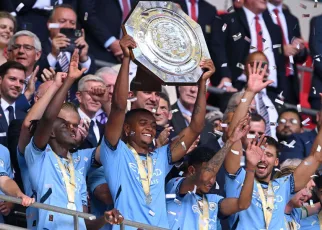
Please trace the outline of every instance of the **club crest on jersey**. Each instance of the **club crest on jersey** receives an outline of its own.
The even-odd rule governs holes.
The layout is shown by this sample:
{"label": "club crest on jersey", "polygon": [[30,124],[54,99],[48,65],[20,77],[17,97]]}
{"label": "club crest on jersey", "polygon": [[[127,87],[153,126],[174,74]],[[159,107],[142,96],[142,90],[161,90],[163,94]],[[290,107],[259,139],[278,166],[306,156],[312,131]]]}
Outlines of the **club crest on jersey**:
{"label": "club crest on jersey", "polygon": [[212,211],[216,210],[217,206],[218,205],[214,202],[209,202],[209,209]]}

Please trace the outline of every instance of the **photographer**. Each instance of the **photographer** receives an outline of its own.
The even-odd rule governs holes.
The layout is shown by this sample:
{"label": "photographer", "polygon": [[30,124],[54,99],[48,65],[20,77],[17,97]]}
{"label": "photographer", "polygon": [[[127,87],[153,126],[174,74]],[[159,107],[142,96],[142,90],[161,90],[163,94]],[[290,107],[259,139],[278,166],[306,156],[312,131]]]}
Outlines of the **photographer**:
{"label": "photographer", "polygon": [[[49,67],[54,68],[56,72],[68,72],[69,65],[72,52],[77,47],[80,51],[80,60],[79,67],[88,69],[84,74],[94,74],[96,69],[95,63],[93,58],[89,57],[88,52],[89,47],[85,40],[85,35],[84,30],[77,30],[76,27],[77,20],[77,16],[74,10],[71,6],[64,4],[58,5],[54,8],[47,24],[49,31],[50,37],[47,42],[43,43],[43,54],[39,64],[41,72],[45,68],[49,69]],[[77,90],[77,83],[70,89],[70,93],[68,95],[68,101],[75,99],[75,94]]]}

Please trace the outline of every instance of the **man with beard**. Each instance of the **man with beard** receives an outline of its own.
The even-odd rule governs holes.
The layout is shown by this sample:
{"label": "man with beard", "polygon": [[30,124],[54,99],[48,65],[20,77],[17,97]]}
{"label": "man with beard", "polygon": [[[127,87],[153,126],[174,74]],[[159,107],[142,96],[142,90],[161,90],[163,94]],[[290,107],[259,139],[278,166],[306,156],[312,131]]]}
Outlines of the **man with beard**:
{"label": "man with beard", "polygon": [[303,133],[303,129],[302,120],[300,115],[297,110],[289,108],[282,111],[279,116],[278,121],[278,125],[276,129],[277,133],[277,137],[280,142],[288,140],[292,135],[292,134],[296,134]]}
{"label": "man with beard", "polygon": [[[265,147],[265,152],[255,169],[255,175],[253,195],[251,206],[246,210],[240,212],[235,215],[230,217],[230,224],[233,229],[267,229],[271,230],[280,229],[287,229],[284,220],[284,213],[285,207],[288,202],[295,193],[305,187],[319,166],[322,161],[322,157],[318,146],[322,144],[322,129],[313,145],[311,153],[295,170],[292,174],[286,176],[278,179],[271,180],[273,168],[278,165],[278,144],[272,137],[267,137],[267,143]],[[247,66],[249,73],[249,78],[246,89],[241,102],[237,108],[230,126],[230,134],[237,125],[238,120],[247,114],[250,103],[258,92],[273,82],[270,80],[264,82],[264,76],[267,70],[267,64],[262,69],[262,62],[255,61]],[[226,187],[227,197],[239,197],[241,188],[246,176],[246,172],[244,168],[240,167],[240,160],[242,149],[241,143],[237,142],[228,154],[225,160],[225,168],[227,172],[226,177]]]}
{"label": "man with beard", "polygon": [[[78,49],[75,49],[72,57],[68,75],[65,73],[59,73],[60,79],[63,83],[49,104],[37,126],[33,137],[25,150],[25,158],[29,171],[31,186],[36,191],[37,201],[47,204],[82,212],[88,212],[87,205],[87,195],[86,184],[84,175],[91,164],[95,159],[99,162],[99,148],[95,149],[80,150],[71,154],[70,150],[76,148],[78,144],[76,136],[80,119],[78,112],[74,105],[70,103],[64,103],[68,91],[77,80],[86,70],[86,68],[78,70],[79,58]],[[74,224],[73,217],[65,215],[60,215],[50,211],[40,209],[38,212],[38,218],[37,229],[60,229],[62,225],[64,229],[74,229]],[[119,223],[122,219],[116,209],[111,212],[106,212],[104,216],[93,221],[78,219],[79,223],[80,229],[86,229],[85,224],[89,228],[94,226],[100,228],[109,221],[109,217],[113,216],[113,223]],[[91,152],[90,159],[87,154],[89,150]]]}

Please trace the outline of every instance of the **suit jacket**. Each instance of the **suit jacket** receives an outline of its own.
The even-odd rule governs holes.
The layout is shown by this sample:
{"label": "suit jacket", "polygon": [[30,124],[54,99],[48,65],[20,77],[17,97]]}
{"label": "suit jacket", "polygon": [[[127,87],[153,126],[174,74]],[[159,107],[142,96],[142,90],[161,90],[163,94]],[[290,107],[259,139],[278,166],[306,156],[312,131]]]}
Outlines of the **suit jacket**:
{"label": "suit jacket", "polygon": [[[321,58],[322,52],[322,19],[322,15],[318,16],[311,19],[310,25],[310,29],[309,46],[311,53],[311,55],[314,61],[314,71],[311,86],[314,86],[316,90],[316,94],[314,94],[314,90],[311,89],[309,97],[309,100],[313,109],[315,109],[319,110],[320,108],[320,99],[319,92],[322,92],[322,56]],[[318,58],[320,58],[320,61],[314,60]],[[319,57],[314,56],[319,55]]]}
{"label": "suit jacket", "polygon": [[[108,52],[104,46],[104,44],[107,40],[113,36],[117,39],[120,39],[121,28],[122,18],[122,10],[118,0],[79,0],[79,11],[80,19],[86,31],[86,40],[88,43],[91,50],[96,59],[97,59],[113,63],[118,63],[112,52]],[[137,1],[138,0],[130,0],[133,9]],[[88,15],[87,20],[84,20],[84,16],[87,12]]]}
{"label": "suit jacket", "polygon": [[98,122],[97,123],[99,130],[100,134],[100,138],[99,142],[97,142],[96,141],[96,137],[93,135],[89,133],[87,137],[84,141],[78,148],[79,149],[83,149],[94,148],[98,146],[98,144],[96,143],[100,143],[101,140],[104,134],[104,131],[105,125],[103,125]]}
{"label": "suit jacket", "polygon": [[[208,47],[210,48],[210,45],[212,36],[216,36],[217,35],[212,34],[211,25],[213,24],[214,20],[217,15],[217,11],[216,7],[204,0],[199,0],[198,3],[198,17],[197,21],[199,25],[200,25],[202,30]],[[177,0],[173,2],[175,2],[179,4],[184,12],[188,15],[188,10],[187,5],[185,0]]]}
{"label": "suit jacket", "polygon": [[[244,39],[246,36],[251,39],[250,31],[245,13],[243,9],[239,9],[233,13],[225,15],[220,19],[216,17],[212,28],[213,36],[211,40],[211,46],[212,58],[216,67],[216,71],[214,75],[211,79],[212,85],[218,85],[220,81],[223,77],[227,77],[231,78],[233,84],[236,82],[238,77],[242,74],[243,70],[237,67],[238,62],[244,64],[249,53],[250,49],[250,43]],[[283,49],[273,49],[274,56],[277,70],[278,91],[285,88],[285,60],[283,52]],[[280,27],[273,22],[272,19],[267,10],[262,15],[269,33],[272,41],[272,45],[277,44],[283,44],[283,39]],[[241,38],[235,42],[232,36],[241,33]],[[227,63],[227,67],[221,67],[223,63]],[[223,31],[224,24],[227,24],[226,29]]]}
{"label": "suit jacket", "polygon": [[[8,145],[7,140],[8,140],[7,136],[8,128],[8,123],[7,123],[5,115],[1,107],[0,108],[0,112],[1,116],[0,119],[0,144],[1,144],[7,147]],[[21,118],[23,121],[24,117],[25,119],[26,113],[20,110],[16,107],[15,110],[15,115],[16,119],[20,120]]]}
{"label": "suit jacket", "polygon": [[299,134],[295,134],[291,136],[290,137],[287,142],[288,143],[289,143],[293,140],[297,141],[296,142],[293,149],[286,146],[282,145],[281,153],[279,157],[280,163],[281,163],[287,159],[292,158],[290,159],[296,158],[303,159],[307,157],[310,153],[313,143],[317,135],[317,133],[315,129],[314,130],[307,132],[306,132]]}
{"label": "suit jacket", "polygon": [[[47,41],[42,43],[42,54],[40,59],[38,62],[39,68],[40,70],[38,74],[38,79],[41,79],[40,75],[41,75],[43,69],[45,68],[49,69],[50,66],[48,61],[47,58],[48,55],[51,51],[51,47],[52,47],[50,42],[48,38]],[[93,57],[89,55],[89,56],[91,59],[91,63],[90,67],[86,73],[83,75],[91,74],[95,74],[96,68],[95,60],[94,57]],[[73,100],[77,97],[75,97],[77,90],[77,82],[75,82],[69,91],[71,96],[70,99]],[[55,67],[55,71],[58,72],[62,72],[62,70],[58,61],[57,62]]]}
{"label": "suit jacket", "polygon": [[[213,133],[212,126],[207,120],[200,136],[200,140],[199,145],[205,146],[210,148],[217,152],[218,151],[220,150],[220,146],[215,136],[209,133]],[[183,129],[187,127],[186,122],[185,124],[185,119],[180,111],[179,107],[178,106],[176,102],[171,108],[173,110],[177,108],[178,112],[174,113],[171,121],[171,125],[173,126],[174,130],[175,133],[179,134]]]}

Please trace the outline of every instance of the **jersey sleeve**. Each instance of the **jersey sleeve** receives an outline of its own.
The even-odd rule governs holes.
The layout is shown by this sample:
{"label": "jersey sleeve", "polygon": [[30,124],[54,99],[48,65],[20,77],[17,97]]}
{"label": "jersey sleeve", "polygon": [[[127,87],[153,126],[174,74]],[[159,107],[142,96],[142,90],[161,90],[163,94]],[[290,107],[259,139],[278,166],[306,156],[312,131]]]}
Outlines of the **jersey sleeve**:
{"label": "jersey sleeve", "polygon": [[89,192],[93,194],[96,187],[102,184],[103,184],[107,183],[104,175],[104,171],[103,167],[99,167],[101,168],[96,168],[90,171],[88,175],[87,184],[89,191]]}
{"label": "jersey sleeve", "polygon": [[11,167],[10,154],[7,148],[2,145],[0,145],[0,150],[1,154],[0,155],[0,176],[7,176],[11,178],[13,178],[12,168]]}
{"label": "jersey sleeve", "polygon": [[176,177],[178,178],[174,178],[169,181],[166,186],[166,194],[176,194],[176,197],[180,197],[180,187],[185,178],[183,177]]}
{"label": "jersey sleeve", "polygon": [[79,150],[79,155],[82,157],[86,157],[87,159],[87,161],[85,161],[84,169],[84,173],[86,176],[89,171],[91,167],[95,162],[95,156],[96,148],[91,148],[87,149]]}
{"label": "jersey sleeve", "polygon": [[236,173],[235,175],[229,174],[227,173],[229,172],[225,172],[225,185],[226,197],[234,197],[238,198],[240,194],[242,188],[242,184],[244,183],[246,173],[244,169],[244,168],[241,167]]}
{"label": "jersey sleeve", "polygon": [[158,160],[162,160],[163,164],[165,167],[165,174],[167,175],[169,173],[173,166],[172,160],[172,156],[170,146],[170,144],[168,144],[166,145],[156,149],[155,151],[157,152],[158,156]]}
{"label": "jersey sleeve", "polygon": [[82,204],[83,206],[87,206],[88,205],[87,202],[87,192],[86,183],[84,178],[82,178],[81,192],[80,190]]}

